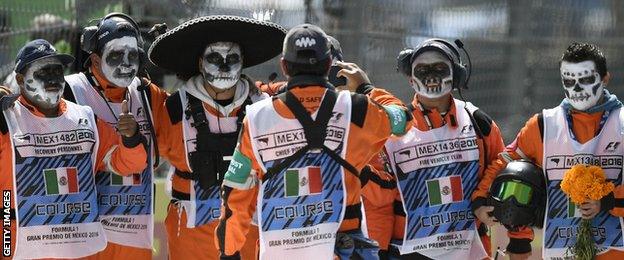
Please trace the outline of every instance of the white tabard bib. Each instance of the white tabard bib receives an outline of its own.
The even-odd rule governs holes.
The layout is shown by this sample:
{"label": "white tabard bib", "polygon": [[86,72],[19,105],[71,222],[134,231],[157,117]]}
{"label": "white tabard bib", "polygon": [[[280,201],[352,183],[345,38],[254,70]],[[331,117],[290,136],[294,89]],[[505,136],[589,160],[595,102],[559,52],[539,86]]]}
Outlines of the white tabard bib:
{"label": "white tabard bib", "polygon": [[458,100],[454,100],[458,127],[453,128],[447,125],[424,132],[413,127],[402,138],[392,138],[386,142],[386,148],[392,169],[398,182],[398,186],[403,203],[403,208],[406,213],[406,222],[403,242],[396,245],[402,254],[418,253],[434,259],[480,259],[487,256],[478,234],[470,204],[470,196],[478,184],[479,152],[476,134],[465,105],[471,113],[478,109],[471,104]]}
{"label": "white tabard bib", "polygon": [[[141,248],[151,249],[153,237],[153,179],[152,156],[148,156],[147,166],[142,172],[138,172],[129,176],[122,176],[109,172],[99,172],[96,176],[96,181],[98,196],[98,204],[100,211],[100,220],[105,230],[108,241],[117,244]],[[91,107],[98,117],[113,127],[117,125],[117,118],[121,112],[121,103],[116,103],[105,101],[83,73],[66,76],[65,78],[71,89],[78,104]],[[146,118],[152,113],[149,107],[144,107],[141,98],[142,93],[136,89],[141,84],[139,79],[135,78],[131,85],[127,88],[129,95],[128,103],[130,111],[134,116],[139,126],[141,133],[145,135],[150,151],[151,147],[150,127]]]}
{"label": "white tabard bib", "polygon": [[[220,186],[216,185],[206,189],[202,188],[198,181],[190,180],[191,184],[190,191],[190,201],[180,201],[183,208],[185,208],[187,216],[187,228],[192,228],[209,223],[218,219],[220,215],[221,198],[220,195]],[[189,161],[190,153],[196,151],[197,130],[192,125],[194,122],[192,117],[187,117],[184,111],[187,107],[189,101],[187,97],[188,93],[183,89],[179,89],[179,95],[181,100],[182,114],[182,120],[184,144],[186,155],[186,162],[189,169],[192,169]],[[217,117],[205,110],[204,111],[211,133],[232,133],[237,131],[237,121],[238,117]],[[224,155],[224,160],[230,160],[232,155]]]}
{"label": "white tabard bib", "polygon": [[[622,168],[624,149],[621,144],[624,131],[624,113],[620,108],[611,112],[600,133],[595,137],[584,144],[580,144],[570,136],[568,125],[565,112],[560,106],[552,109],[543,110],[544,126],[544,147],[543,168],[547,178],[547,189],[548,193],[544,227],[543,232],[543,259],[563,259],[566,255],[566,250],[575,244],[578,226],[581,220],[579,210],[560,189],[560,184],[566,171],[576,164],[590,164],[602,167],[608,180],[613,182],[616,186],[622,184]],[[622,227],[622,218],[616,217],[603,210],[592,220],[592,231],[599,250],[599,254],[609,249],[624,250]]]}
{"label": "white tabard bib", "polygon": [[98,144],[98,135],[96,123],[91,109],[66,101],[66,110],[62,115],[52,118],[39,117],[34,115],[17,100],[14,107],[3,111],[9,130],[13,152],[13,184],[15,197],[17,229],[17,239],[14,259],[35,258],[77,258],[94,254],[106,247],[106,240],[98,216],[94,178],[94,170]]}
{"label": "white tabard bib", "polygon": [[[271,178],[261,182],[257,203],[258,225],[260,229],[260,259],[333,259],[335,236],[344,217],[346,192],[344,182],[344,168],[324,152],[310,150],[302,157]],[[265,99],[247,108],[252,147],[256,159],[264,171],[288,157],[307,144],[302,126],[296,119],[289,119],[281,117],[274,108],[271,99]],[[344,158],[346,152],[351,113],[351,98],[348,91],[343,91],[338,94],[332,117],[327,125],[327,134],[324,144]],[[316,112],[311,118],[316,118]]]}

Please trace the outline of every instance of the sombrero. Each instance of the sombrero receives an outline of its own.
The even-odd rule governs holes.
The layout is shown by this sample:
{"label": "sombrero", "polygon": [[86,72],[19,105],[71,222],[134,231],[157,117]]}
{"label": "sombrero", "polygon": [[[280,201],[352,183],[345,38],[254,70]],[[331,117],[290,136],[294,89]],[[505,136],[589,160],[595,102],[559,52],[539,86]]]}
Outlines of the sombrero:
{"label": "sombrero", "polygon": [[286,31],[283,27],[275,23],[236,16],[217,15],[200,17],[187,21],[159,36],[149,48],[148,55],[151,62],[160,67],[180,74],[193,75],[199,73],[197,61],[207,45],[211,43],[223,41],[238,43],[241,47],[243,58],[243,68],[250,67],[264,62],[271,59],[281,53]]}

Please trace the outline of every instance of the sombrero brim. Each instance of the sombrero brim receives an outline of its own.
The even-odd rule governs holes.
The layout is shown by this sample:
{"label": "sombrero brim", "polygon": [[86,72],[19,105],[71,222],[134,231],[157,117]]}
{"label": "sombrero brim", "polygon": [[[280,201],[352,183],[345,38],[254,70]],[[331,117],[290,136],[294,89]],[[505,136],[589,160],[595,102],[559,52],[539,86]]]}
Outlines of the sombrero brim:
{"label": "sombrero brim", "polygon": [[148,52],[149,59],[156,65],[167,70],[182,74],[198,74],[198,59],[208,44],[223,41],[238,43],[241,47],[243,55],[243,67],[250,67],[264,62],[271,59],[281,53],[283,41],[285,37],[286,31],[283,27],[271,22],[255,20],[243,17],[218,15],[201,17],[188,21],[170,30],[156,39],[151,46]]}

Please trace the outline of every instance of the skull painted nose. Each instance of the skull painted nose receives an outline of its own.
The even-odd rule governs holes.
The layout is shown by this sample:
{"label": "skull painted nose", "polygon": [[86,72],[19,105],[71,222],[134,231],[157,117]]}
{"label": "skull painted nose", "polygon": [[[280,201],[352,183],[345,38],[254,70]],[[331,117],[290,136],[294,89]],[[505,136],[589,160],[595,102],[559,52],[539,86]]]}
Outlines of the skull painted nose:
{"label": "skull painted nose", "polygon": [[576,92],[580,92],[583,91],[583,88],[579,86],[578,82],[574,87],[574,89],[572,89]]}
{"label": "skull painted nose", "polygon": [[219,66],[219,71],[222,72],[229,72],[230,70],[230,66],[226,64],[223,64]]}

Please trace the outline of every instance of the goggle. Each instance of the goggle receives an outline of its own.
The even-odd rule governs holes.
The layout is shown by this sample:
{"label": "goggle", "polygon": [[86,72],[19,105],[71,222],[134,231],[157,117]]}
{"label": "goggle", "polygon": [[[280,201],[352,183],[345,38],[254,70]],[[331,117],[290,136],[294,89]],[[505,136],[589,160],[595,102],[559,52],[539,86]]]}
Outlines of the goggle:
{"label": "goggle", "polygon": [[519,204],[525,205],[529,205],[531,201],[532,194],[533,188],[530,186],[521,182],[515,181],[507,181],[500,184],[500,186],[493,196],[495,198],[501,201],[504,201],[512,197],[514,197]]}

